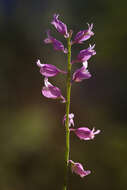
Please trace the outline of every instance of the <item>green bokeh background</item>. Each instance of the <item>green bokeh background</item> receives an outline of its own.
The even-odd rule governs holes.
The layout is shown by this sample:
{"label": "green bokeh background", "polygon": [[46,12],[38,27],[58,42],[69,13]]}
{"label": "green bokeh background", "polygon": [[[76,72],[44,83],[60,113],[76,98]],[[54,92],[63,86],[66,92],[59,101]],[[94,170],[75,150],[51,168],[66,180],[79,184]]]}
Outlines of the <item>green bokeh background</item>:
{"label": "green bokeh background", "polygon": [[[126,73],[127,67],[126,61],[127,19],[127,0],[107,0],[62,0],[1,0],[0,3],[0,60],[1,64],[0,83],[0,148],[0,190],[41,190],[45,189],[58,190],[62,189],[63,179],[63,165],[65,141],[65,130],[61,123],[65,110],[65,105],[59,103],[59,101],[55,101],[44,98],[41,94],[41,89],[43,85],[43,77],[39,74],[39,70],[35,63],[39,57],[42,62],[55,65],[62,69],[66,69],[66,57],[60,52],[53,51],[52,46],[43,44],[43,40],[46,36],[45,32],[49,27],[52,31],[52,34],[66,45],[66,43],[62,37],[50,24],[54,13],[60,13],[60,19],[67,23],[69,29],[73,29],[75,35],[80,30],[87,28],[86,23],[94,22],[94,28],[95,36],[84,44],[73,47],[73,51],[72,55],[73,59],[81,49],[85,48],[90,44],[96,43],[96,48],[97,54],[90,59],[89,64],[89,70],[92,74],[92,78],[81,83],[74,84],[72,88],[71,105],[71,112],[75,113],[75,127],[85,126],[94,127],[101,129],[101,133],[92,141],[87,142],[81,141],[72,134],[71,137],[71,159],[75,161],[83,164],[85,169],[90,169],[92,174],[82,179],[78,176],[70,174],[69,190],[75,190],[79,189],[96,190],[126,190],[127,184],[127,115],[127,89],[126,85],[127,81]],[[50,79],[53,84],[61,88],[63,94],[65,94],[65,76],[60,75]],[[80,67],[82,64],[75,64],[73,70]]]}

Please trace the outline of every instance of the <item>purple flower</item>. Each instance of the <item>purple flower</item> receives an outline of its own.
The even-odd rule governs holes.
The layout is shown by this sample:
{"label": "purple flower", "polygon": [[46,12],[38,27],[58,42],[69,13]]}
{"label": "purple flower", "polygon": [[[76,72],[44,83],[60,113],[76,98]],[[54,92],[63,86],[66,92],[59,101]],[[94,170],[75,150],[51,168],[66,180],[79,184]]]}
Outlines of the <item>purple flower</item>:
{"label": "purple flower", "polygon": [[77,43],[83,43],[83,41],[85,41],[90,38],[90,37],[94,35],[93,30],[92,32],[93,27],[93,24],[89,25],[88,23],[88,29],[86,30],[79,31],[76,35],[73,42],[72,43],[72,44]]}
{"label": "purple flower", "polygon": [[49,82],[48,83],[48,79],[46,76],[44,79],[44,83],[45,85],[42,89],[42,93],[45,97],[53,99],[61,99],[63,104],[64,103],[66,102],[64,97],[63,97],[59,88],[54,86]]}
{"label": "purple flower", "polygon": [[95,131],[94,127],[91,131],[89,128],[85,127],[80,127],[82,128],[72,129],[71,127],[70,131],[74,131],[75,134],[82,140],[90,140],[94,139],[95,135],[100,133],[100,130]]}
{"label": "purple flower", "polygon": [[[69,115],[69,127],[71,127],[71,124],[74,128],[74,122],[73,117],[74,119],[74,114],[72,113],[70,114]],[[66,115],[64,115],[63,122],[63,126],[66,120]]]}
{"label": "purple flower", "polygon": [[67,28],[66,23],[65,25],[62,21],[58,20],[59,14],[54,14],[53,17],[53,21],[50,23],[54,25],[54,26],[57,30],[59,32],[64,35],[65,38],[68,38],[69,36],[68,31],[67,33]]}
{"label": "purple flower", "polygon": [[51,44],[49,43],[53,44],[53,46],[54,50],[59,51],[64,51],[62,52],[67,53],[67,49],[63,47],[65,46],[59,41],[54,38],[50,35],[50,30],[48,30],[47,33],[48,38],[47,38],[43,41],[47,44]]}
{"label": "purple flower", "polygon": [[96,54],[96,51],[94,49],[95,45],[91,46],[90,44],[89,48],[85,49],[80,51],[78,55],[76,60],[72,61],[72,63],[80,62],[84,62],[89,60],[91,57],[92,56]]}
{"label": "purple flower", "polygon": [[40,68],[40,72],[43,76],[47,77],[51,77],[55,76],[59,73],[67,74],[66,73],[68,72],[65,72],[59,69],[55,66],[50,64],[41,64],[40,60],[37,60],[37,63],[36,63],[39,68]]}
{"label": "purple flower", "polygon": [[84,170],[83,166],[81,165],[83,164],[73,162],[72,160],[67,161],[71,163],[72,174],[74,172],[75,173],[81,177],[82,178],[85,176],[89,175],[91,172],[90,170]]}
{"label": "purple flower", "polygon": [[73,75],[73,81],[78,82],[80,82],[85,79],[89,79],[91,76],[91,75],[87,69],[87,61],[85,61],[84,63],[83,61],[83,66],[79,69],[76,70]]}

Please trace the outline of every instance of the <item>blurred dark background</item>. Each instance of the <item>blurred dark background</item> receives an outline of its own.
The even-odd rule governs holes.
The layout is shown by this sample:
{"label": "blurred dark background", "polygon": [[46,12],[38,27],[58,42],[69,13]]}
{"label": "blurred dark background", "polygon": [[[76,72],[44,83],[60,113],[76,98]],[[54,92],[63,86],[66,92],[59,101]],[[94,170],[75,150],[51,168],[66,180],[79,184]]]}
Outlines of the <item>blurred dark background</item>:
{"label": "blurred dark background", "polygon": [[[80,189],[111,190],[126,190],[127,184],[127,147],[127,97],[127,89],[126,85],[127,81],[126,72],[127,72],[126,55],[127,27],[127,0],[116,0],[62,0],[0,0],[0,60],[1,64],[0,83],[0,121],[0,190],[23,190],[62,189],[63,179],[63,166],[65,139],[65,132],[61,122],[65,111],[65,105],[61,104],[57,101],[44,98],[41,94],[41,89],[43,85],[43,78],[40,74],[35,62],[39,57],[43,63],[53,64],[62,69],[66,69],[66,58],[62,52],[55,52],[51,45],[46,45],[42,42],[46,36],[45,31],[50,28],[54,36],[59,40],[66,44],[62,36],[56,32],[55,28],[50,24],[53,13],[59,13],[62,21],[67,24],[69,28],[74,30],[74,34],[79,31],[87,28],[87,23],[94,23],[94,28],[95,36],[81,45],[73,46],[73,59],[81,49],[88,47],[89,43],[96,43],[96,48],[97,54],[90,59],[89,64],[89,70],[92,74],[92,78],[81,83],[74,84],[72,88],[71,104],[71,112],[75,114],[75,127],[86,126],[92,128],[94,125],[97,129],[101,129],[101,134],[97,135],[93,141],[86,142],[82,142],[72,134],[71,137],[71,159],[77,162],[81,162],[85,169],[90,169],[92,174],[82,179],[78,176],[70,174],[70,178],[69,189],[74,190]],[[63,94],[65,95],[65,76],[60,75],[50,79],[53,84],[61,88]],[[80,67],[82,64],[75,64],[73,70]]]}

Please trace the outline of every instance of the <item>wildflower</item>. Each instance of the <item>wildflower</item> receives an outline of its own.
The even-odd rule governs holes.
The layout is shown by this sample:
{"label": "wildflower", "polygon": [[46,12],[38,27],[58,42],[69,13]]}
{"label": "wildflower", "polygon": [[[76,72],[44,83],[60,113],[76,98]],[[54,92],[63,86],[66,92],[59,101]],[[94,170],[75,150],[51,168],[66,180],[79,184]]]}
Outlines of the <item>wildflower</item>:
{"label": "wildflower", "polygon": [[74,172],[75,173],[81,177],[82,178],[85,176],[89,175],[91,172],[90,170],[84,170],[84,169],[81,163],[76,163],[71,160],[67,161],[71,163],[72,174]]}
{"label": "wildflower", "polygon": [[47,77],[51,77],[55,76],[59,73],[67,74],[66,73],[66,72],[59,69],[55,66],[50,64],[41,64],[40,60],[37,60],[37,63],[36,63],[39,68],[40,68],[40,72],[43,76]]}
{"label": "wildflower", "polygon": [[80,51],[78,55],[76,60],[72,61],[72,63],[80,62],[84,62],[89,60],[91,57],[92,56],[96,54],[96,51],[94,50],[95,44],[92,46],[90,44],[89,48],[85,49]]}
{"label": "wildflower", "polygon": [[46,76],[44,79],[44,83],[45,85],[42,89],[42,93],[45,97],[53,99],[61,99],[63,104],[64,103],[66,102],[64,97],[63,97],[59,88],[54,86],[49,82],[48,83],[48,79]]}
{"label": "wildflower", "polygon": [[50,35],[50,30],[47,31],[47,35],[48,37],[43,41],[47,44],[50,44],[50,42],[53,46],[54,50],[59,51],[64,51],[62,52],[67,53],[67,49],[65,48],[64,47],[64,46],[61,42],[57,40],[53,37]]}
{"label": "wildflower", "polygon": [[82,140],[90,140],[94,139],[95,135],[100,133],[100,130],[95,131],[94,127],[91,131],[89,128],[85,127],[81,127],[81,128],[74,129],[70,129],[70,131],[74,131],[74,132],[77,136],[78,137]]}
{"label": "wildflower", "polygon": [[50,23],[54,25],[54,26],[57,30],[59,32],[64,35],[65,38],[68,38],[69,36],[68,31],[67,33],[67,28],[66,23],[65,25],[62,21],[58,20],[59,14],[54,14],[53,17],[53,21]]}
{"label": "wildflower", "polygon": [[79,31],[76,35],[73,42],[72,43],[72,44],[77,43],[83,43],[83,41],[85,41],[90,38],[90,37],[94,35],[93,30],[92,32],[93,27],[93,24],[89,25],[88,23],[88,29],[86,30]]}
{"label": "wildflower", "polygon": [[84,63],[83,61],[83,66],[79,69],[76,70],[73,75],[73,81],[78,82],[80,82],[85,79],[89,79],[91,76],[91,75],[87,69],[87,61],[85,61]]}
{"label": "wildflower", "polygon": [[[71,124],[74,128],[74,122],[73,117],[74,119],[74,114],[72,113],[70,114],[69,115],[69,127],[71,127]],[[63,125],[65,123],[66,119],[66,115],[64,115],[63,121]]]}

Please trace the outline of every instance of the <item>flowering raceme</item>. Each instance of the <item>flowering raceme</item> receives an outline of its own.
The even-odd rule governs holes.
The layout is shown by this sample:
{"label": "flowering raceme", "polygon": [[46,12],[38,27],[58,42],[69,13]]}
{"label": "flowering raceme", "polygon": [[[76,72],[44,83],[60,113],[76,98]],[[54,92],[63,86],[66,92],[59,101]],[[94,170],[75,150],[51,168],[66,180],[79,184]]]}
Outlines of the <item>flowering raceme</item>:
{"label": "flowering raceme", "polygon": [[[44,76],[44,85],[42,88],[42,95],[47,98],[54,99],[60,99],[62,103],[66,103],[66,111],[63,118],[62,122],[65,127],[66,142],[65,161],[65,175],[64,190],[67,190],[68,172],[68,167],[70,164],[72,172],[77,174],[78,175],[82,178],[90,174],[92,172],[89,170],[84,170],[84,169],[81,163],[75,162],[70,159],[70,132],[75,134],[79,139],[84,140],[91,140],[95,138],[95,135],[100,133],[100,129],[95,131],[94,127],[92,130],[87,127],[83,127],[75,128],[74,125],[74,113],[70,113],[70,107],[71,89],[74,83],[77,82],[81,82],[86,79],[88,79],[92,76],[88,70],[88,61],[92,56],[96,54],[96,53],[95,49],[94,51],[95,45],[91,46],[91,45],[86,49],[81,50],[78,54],[76,58],[77,59],[72,60],[71,57],[71,47],[75,44],[83,44],[83,42],[87,40],[93,36],[94,35],[93,28],[93,24],[89,25],[88,23],[88,29],[85,29],[78,32],[72,40],[72,36],[73,32],[71,29],[68,33],[67,27],[68,26],[58,19],[59,15],[60,14],[54,14],[53,17],[51,24],[55,27],[57,31],[63,35],[67,42],[67,48],[65,48],[63,44],[59,41],[50,35],[50,30],[47,31],[47,38],[43,41],[47,44],[51,44],[53,45],[53,49],[57,51],[61,51],[67,54],[67,71],[64,71],[51,64],[41,64],[40,60],[37,60],[36,65],[39,67],[41,76]],[[66,99],[62,94],[60,88],[57,87],[52,85],[48,80],[49,77],[55,77],[55,76],[60,73],[66,75]],[[71,68],[72,70],[73,63],[82,63],[82,67],[77,69],[74,73],[71,73]]]}

